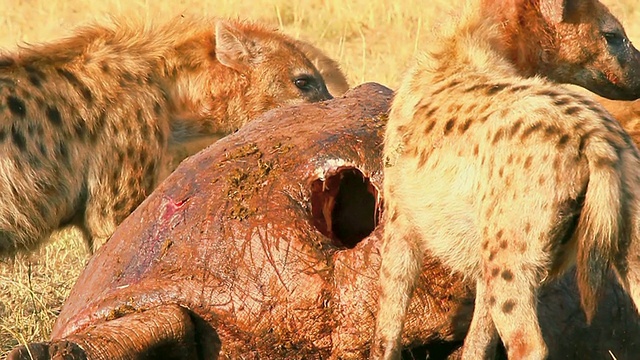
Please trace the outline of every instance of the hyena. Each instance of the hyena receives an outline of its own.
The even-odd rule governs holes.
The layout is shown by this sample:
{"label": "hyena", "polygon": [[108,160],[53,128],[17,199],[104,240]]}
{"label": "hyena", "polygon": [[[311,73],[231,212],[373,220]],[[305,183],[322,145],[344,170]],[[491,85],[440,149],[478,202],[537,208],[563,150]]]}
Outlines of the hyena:
{"label": "hyena", "polygon": [[[384,171],[385,227],[380,274],[380,298],[370,358],[399,359],[403,323],[424,255],[437,256],[446,266],[476,283],[475,311],[463,349],[463,359],[492,358],[499,337],[503,342],[511,359],[544,359],[547,353],[536,315],[537,292],[541,284],[560,275],[576,262],[582,305],[589,320],[594,314],[600,288],[612,267],[638,307],[640,299],[640,154],[628,134],[597,102],[554,81],[572,81],[591,86],[612,97],[637,97],[639,88],[612,81],[605,87],[599,74],[607,74],[606,79],[624,79],[623,74],[606,72],[626,65],[585,60],[581,55],[599,46],[607,54],[591,53],[597,58],[617,58],[616,53],[634,53],[619,24],[602,4],[594,0],[536,1],[514,1],[509,13],[524,22],[521,37],[534,27],[525,21],[544,21],[547,42],[561,32],[565,38],[572,38],[570,27],[576,27],[572,42],[544,49],[543,56],[528,61],[556,60],[562,68],[576,68],[573,59],[590,69],[586,72],[558,73],[552,63],[522,66],[508,46],[520,48],[520,42],[503,42],[510,24],[497,23],[489,4],[468,3],[462,16],[441,29],[427,47],[424,56],[405,78],[393,101],[384,141]],[[574,46],[575,57],[566,46]],[[628,68],[623,72],[633,74],[636,70]],[[521,38],[527,44],[535,39]]]}
{"label": "hyena", "polygon": [[322,76],[330,93],[334,96],[342,96],[349,88],[349,83],[338,62],[325,54],[322,50],[307,42],[301,40],[297,40],[296,45],[312,62]]}
{"label": "hyena", "polygon": [[115,228],[150,192],[167,172],[164,168],[168,161],[168,146],[200,136],[231,133],[265,110],[286,105],[331,99],[321,76],[311,62],[297,47],[294,39],[260,25],[241,21],[180,17],[164,24],[153,25],[124,21],[81,28],[70,37],[52,43],[23,47],[0,57],[0,214],[0,257],[34,249],[56,229],[69,224],[79,225],[90,247],[95,250],[111,235]]}
{"label": "hyena", "polygon": [[[347,79],[338,62],[327,55],[320,49],[308,42],[300,40],[295,40],[296,47],[301,50],[316,68],[322,77],[331,96],[342,96],[350,87]],[[210,134],[210,136],[200,136],[189,141],[175,142],[171,143],[169,147],[169,151],[171,155],[171,163],[168,170],[173,170],[187,157],[195,154],[220,139],[224,134]]]}

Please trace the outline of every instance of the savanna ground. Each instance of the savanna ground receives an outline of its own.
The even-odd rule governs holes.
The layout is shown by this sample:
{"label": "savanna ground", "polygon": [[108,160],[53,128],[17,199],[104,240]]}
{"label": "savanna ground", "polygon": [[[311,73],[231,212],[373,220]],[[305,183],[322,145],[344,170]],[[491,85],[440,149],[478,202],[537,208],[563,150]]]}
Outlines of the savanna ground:
{"label": "savanna ground", "polygon": [[[90,2],[57,0],[0,0],[0,13],[4,14],[0,23],[0,48],[11,49],[17,45],[51,40],[69,33],[75,26],[90,21],[107,19],[109,15],[141,16],[151,19],[159,19],[191,12],[210,15],[246,18],[260,20],[278,27],[288,34],[312,42],[340,62],[352,85],[370,81],[378,82],[392,88],[397,87],[403,72],[424,43],[429,40],[429,29],[434,20],[442,15],[443,11],[461,0],[404,1],[382,0],[172,0],[107,0]],[[0,359],[4,358],[8,350],[21,343],[46,340],[60,308],[89,256],[87,250],[73,228],[57,234],[48,245],[30,256],[20,256],[14,260],[0,260]],[[604,0],[623,22],[632,40],[640,40],[640,0]]]}

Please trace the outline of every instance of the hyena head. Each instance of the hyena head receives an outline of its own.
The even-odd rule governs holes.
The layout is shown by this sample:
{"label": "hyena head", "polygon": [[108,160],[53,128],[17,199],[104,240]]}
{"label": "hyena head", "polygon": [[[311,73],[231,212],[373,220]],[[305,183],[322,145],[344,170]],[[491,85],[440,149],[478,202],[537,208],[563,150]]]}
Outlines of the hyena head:
{"label": "hyena head", "polygon": [[295,44],[306,56],[311,61],[322,76],[330,93],[334,96],[342,96],[349,88],[349,83],[339,64],[333,59],[329,57],[321,50],[307,42],[300,40],[296,40]]}
{"label": "hyena head", "polygon": [[[545,49],[544,44],[541,53],[541,73],[554,81],[578,85],[604,97],[617,100],[630,100],[640,98],[640,52],[633,46],[620,22],[610,12],[605,5],[596,0],[532,0],[539,3],[539,13],[546,25],[547,33],[543,36],[550,40],[550,46]],[[535,28],[535,24],[530,24]]]}
{"label": "hyena head", "polygon": [[328,91],[323,77],[301,50],[295,46],[294,40],[284,35],[249,24],[234,24],[220,20],[216,24],[216,57],[220,63],[237,71],[247,78],[251,87],[248,91],[248,96],[254,96],[253,101],[260,102],[255,107],[264,109],[307,102],[317,102],[333,98]]}

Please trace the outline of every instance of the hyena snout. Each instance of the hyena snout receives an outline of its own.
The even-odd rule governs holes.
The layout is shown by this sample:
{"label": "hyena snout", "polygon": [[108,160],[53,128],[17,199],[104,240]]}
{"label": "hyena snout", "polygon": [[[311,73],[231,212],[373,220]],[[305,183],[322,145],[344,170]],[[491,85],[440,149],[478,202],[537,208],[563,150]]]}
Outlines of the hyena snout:
{"label": "hyena snout", "polygon": [[612,58],[609,62],[609,66],[603,66],[600,70],[598,76],[602,82],[600,85],[590,89],[599,95],[614,100],[634,100],[640,98],[640,53],[626,36],[618,35],[614,33],[604,35]]}
{"label": "hyena snout", "polygon": [[320,75],[316,77],[303,79],[298,79],[294,80],[294,84],[300,92],[302,98],[309,102],[318,102],[333,99],[333,96],[329,93],[328,89],[324,80]]}
{"label": "hyena snout", "polygon": [[640,98],[640,51],[637,50],[630,41],[626,41],[624,45],[624,49],[618,57],[618,61],[622,68],[622,72],[625,76],[620,80],[620,87],[623,89],[622,100],[634,100]]}

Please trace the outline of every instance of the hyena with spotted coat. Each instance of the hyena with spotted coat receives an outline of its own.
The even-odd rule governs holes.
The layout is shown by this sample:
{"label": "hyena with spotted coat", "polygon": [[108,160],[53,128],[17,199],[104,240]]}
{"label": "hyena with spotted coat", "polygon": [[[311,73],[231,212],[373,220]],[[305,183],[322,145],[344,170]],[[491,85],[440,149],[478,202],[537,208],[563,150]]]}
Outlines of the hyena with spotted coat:
{"label": "hyena with spotted coat", "polygon": [[167,171],[169,145],[213,134],[228,134],[266,110],[284,105],[325,100],[331,97],[320,74],[307,57],[296,47],[295,40],[259,25],[245,22],[181,17],[162,25],[123,23],[89,26],[78,30],[73,36],[53,43],[23,47],[0,58],[0,235],[0,257],[36,248],[56,229],[67,224],[79,224],[91,248],[96,249],[111,235],[115,228],[152,190]]}
{"label": "hyena with spotted coat", "polygon": [[[573,81],[610,97],[633,98],[639,95],[638,86],[620,86],[624,72],[612,73],[600,66],[624,69],[624,65],[603,62],[572,64],[566,48],[546,47],[545,57],[528,60],[553,60],[565,68],[588,67],[588,72],[557,73],[553,63],[528,65],[507,46],[520,46],[517,42],[504,43],[504,31],[511,26],[493,18],[490,3],[479,9],[477,3],[468,5],[462,16],[430,41],[424,56],[403,81],[393,102],[384,143],[385,232],[380,275],[381,292],[371,358],[397,359],[400,355],[403,322],[424,255],[429,254],[476,283],[475,311],[463,349],[463,359],[492,359],[498,337],[504,342],[510,359],[545,359],[547,351],[536,316],[537,289],[576,263],[582,304],[588,319],[594,315],[598,292],[611,266],[638,306],[640,301],[640,154],[628,134],[596,101],[551,81]],[[589,46],[596,33],[602,51],[615,54],[621,51],[637,57],[618,22],[598,1],[530,1],[512,2],[511,14],[526,12],[531,16],[514,18],[553,25],[544,41],[559,35],[569,36],[575,26],[573,47]],[[580,33],[588,35],[583,46]],[[589,24],[602,30],[589,30]],[[638,69],[627,69],[631,75]]]}
{"label": "hyena with spotted coat", "polygon": [[[346,76],[343,72],[339,63],[327,55],[320,49],[308,42],[300,40],[295,40],[296,47],[301,50],[316,68],[322,77],[331,96],[342,96],[350,87]],[[183,142],[170,144],[171,163],[168,169],[172,171],[186,158],[195,154],[218,140],[226,134],[216,133],[209,136],[199,136]]]}

